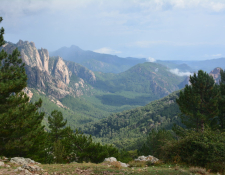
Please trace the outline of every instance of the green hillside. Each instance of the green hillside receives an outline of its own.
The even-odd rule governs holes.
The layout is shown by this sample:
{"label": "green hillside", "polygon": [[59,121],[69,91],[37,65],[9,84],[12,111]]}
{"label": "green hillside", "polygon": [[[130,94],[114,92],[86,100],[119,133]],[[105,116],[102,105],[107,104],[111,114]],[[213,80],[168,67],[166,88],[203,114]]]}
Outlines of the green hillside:
{"label": "green hillside", "polygon": [[120,148],[135,149],[143,143],[143,139],[145,138],[147,133],[153,128],[157,130],[161,128],[171,129],[174,123],[181,125],[181,123],[177,116],[179,112],[179,108],[175,101],[179,94],[179,91],[177,91],[159,100],[154,101],[150,103],[143,107],[139,107],[134,109],[113,114],[108,117],[97,122],[93,122],[86,124],[80,128],[84,133],[93,135],[97,141],[104,143],[111,143],[115,145]]}
{"label": "green hillside", "polygon": [[150,95],[158,97],[162,97],[166,95],[179,89],[177,85],[183,81],[185,77],[180,77],[171,73],[166,67],[160,64],[148,62],[145,63],[137,65],[124,72],[118,74],[106,73],[97,72],[96,75],[97,80],[93,85],[95,88],[100,89],[104,91],[108,91],[114,93],[114,92],[123,91],[127,91],[143,93],[147,93]]}
{"label": "green hillside", "polygon": [[[165,96],[179,89],[178,84],[183,81],[184,77],[180,77],[173,74],[168,71],[167,68],[159,64],[153,63],[142,63],[144,64],[139,64],[133,67],[127,71],[119,74],[107,73],[103,73],[99,72],[95,73],[96,79],[95,81],[87,81],[88,87],[90,92],[82,96],[78,97],[73,97],[68,95],[60,100],[61,103],[66,106],[71,110],[75,112],[83,115],[93,120],[97,120],[105,118],[113,113],[131,109],[139,106],[143,106],[147,104],[152,101],[156,100]],[[71,86],[76,82],[72,76],[70,82]]]}

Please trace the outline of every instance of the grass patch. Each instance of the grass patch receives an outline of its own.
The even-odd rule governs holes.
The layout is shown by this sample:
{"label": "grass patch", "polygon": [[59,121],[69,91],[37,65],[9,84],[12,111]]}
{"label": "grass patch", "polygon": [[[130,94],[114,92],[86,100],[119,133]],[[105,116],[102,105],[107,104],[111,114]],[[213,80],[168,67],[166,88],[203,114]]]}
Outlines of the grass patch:
{"label": "grass patch", "polygon": [[[210,173],[200,168],[189,168],[189,167],[166,164],[155,166],[150,166],[146,167],[146,166],[123,168],[125,167],[118,166],[118,163],[108,163],[104,162],[99,164],[89,163],[82,163],[60,164],[53,164],[49,165],[45,164],[41,165],[42,168],[50,174],[56,173],[59,174],[80,174],[91,175],[108,174],[106,175],[120,174],[129,175],[127,174],[144,175],[149,175],[147,174],[156,175],[183,175],[198,174],[196,173],[201,174],[204,172],[209,175],[214,175],[217,173]],[[145,165],[147,164],[142,164]],[[199,171],[202,170],[204,171]]]}

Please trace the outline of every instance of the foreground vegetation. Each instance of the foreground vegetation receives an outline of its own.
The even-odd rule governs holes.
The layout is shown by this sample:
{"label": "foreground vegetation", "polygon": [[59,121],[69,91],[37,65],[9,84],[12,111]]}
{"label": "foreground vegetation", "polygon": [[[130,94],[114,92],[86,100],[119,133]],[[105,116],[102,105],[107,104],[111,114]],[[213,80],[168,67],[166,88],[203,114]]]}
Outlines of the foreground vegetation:
{"label": "foreground vegetation", "polygon": [[[105,162],[97,164],[93,163],[85,163],[87,162],[80,163],[72,162],[74,163],[66,164],[44,164],[38,165],[45,171],[41,174],[48,174],[50,175],[55,174],[60,175],[71,174],[96,175],[103,174],[107,175],[120,174],[126,175],[124,174],[149,175],[147,174],[155,175],[166,175],[164,174],[173,175],[188,175],[192,174],[213,175],[218,173],[213,173],[209,170],[207,171],[206,169],[198,167],[190,167],[182,165],[171,164],[149,165],[144,162],[139,163],[129,162],[132,166],[128,168],[121,167],[119,163],[118,162],[108,163],[110,162]],[[7,168],[5,167],[0,167],[0,173],[3,174],[19,174],[14,171],[14,170],[20,166],[9,162],[5,162],[11,166]]]}
{"label": "foreground vegetation", "polygon": [[71,164],[67,164],[59,165],[61,164],[46,165],[42,165],[43,169],[52,174],[56,172],[62,174],[62,173],[67,174],[107,174],[128,174],[149,175],[147,174],[156,175],[166,175],[164,174],[173,175],[190,175],[190,173],[205,172],[205,174],[209,174],[204,168],[203,170],[199,168],[194,170],[194,168],[189,168],[187,167],[168,164],[157,166],[146,166],[143,164],[142,166],[138,167],[124,168],[119,166],[118,167],[116,163],[103,163],[99,164],[87,163],[73,163]]}

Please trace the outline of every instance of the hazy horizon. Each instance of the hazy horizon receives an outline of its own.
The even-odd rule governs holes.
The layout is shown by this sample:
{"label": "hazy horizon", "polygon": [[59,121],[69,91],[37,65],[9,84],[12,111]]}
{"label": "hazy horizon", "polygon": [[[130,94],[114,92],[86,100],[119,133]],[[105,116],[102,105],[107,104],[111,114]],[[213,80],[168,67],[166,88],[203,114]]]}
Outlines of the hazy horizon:
{"label": "hazy horizon", "polygon": [[6,41],[17,43],[20,39],[26,41],[33,41],[37,48],[45,48],[50,51],[54,51],[64,46],[69,47],[74,44],[84,50],[89,50],[100,53],[105,53],[115,55],[122,57],[135,57],[162,60],[205,60],[225,57],[225,42],[224,44],[225,35],[224,31],[225,27],[225,0],[219,0],[140,0],[116,0],[112,1],[96,0],[66,0],[62,1],[58,0],[50,0],[46,1],[42,0],[0,0],[0,16],[4,17],[0,27],[4,27],[5,31],[4,37]]}

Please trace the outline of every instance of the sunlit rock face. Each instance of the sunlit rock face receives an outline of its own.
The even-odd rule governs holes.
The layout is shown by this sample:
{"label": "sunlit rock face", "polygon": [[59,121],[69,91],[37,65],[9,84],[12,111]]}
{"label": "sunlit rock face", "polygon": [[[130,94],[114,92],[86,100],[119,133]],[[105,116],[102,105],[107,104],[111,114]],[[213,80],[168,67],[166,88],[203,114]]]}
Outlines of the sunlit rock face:
{"label": "sunlit rock face", "polygon": [[38,50],[42,63],[42,65],[44,69],[44,70],[48,72],[49,58],[49,53],[47,49],[44,49],[42,48]]}
{"label": "sunlit rock face", "polygon": [[65,63],[60,56],[59,58],[58,56],[57,61],[55,65],[54,72],[55,77],[59,79],[64,82],[64,83],[68,85],[70,81],[69,75],[69,71],[68,68]]}
{"label": "sunlit rock face", "polygon": [[[64,61],[62,57],[55,57],[50,59],[48,50],[43,48],[37,49],[34,42],[31,42],[19,40],[20,41],[15,44],[8,42],[1,47],[0,50],[4,49],[8,54],[12,54],[12,53],[17,47],[20,52],[21,58],[26,65],[25,67],[28,79],[28,87],[36,88],[36,89],[41,91],[57,99],[61,99],[68,95],[76,97],[83,95],[86,91],[90,90],[87,87],[86,82],[95,82],[96,78],[94,73],[88,69],[76,63],[72,62],[69,63]],[[77,82],[73,82],[73,87],[68,85],[70,85],[70,77],[73,75],[80,77]],[[77,88],[74,84],[78,84]]]}
{"label": "sunlit rock face", "polygon": [[220,80],[220,71],[223,69],[218,67],[216,68],[209,73],[209,75],[211,75],[214,79],[216,84],[217,83],[218,84]]}

